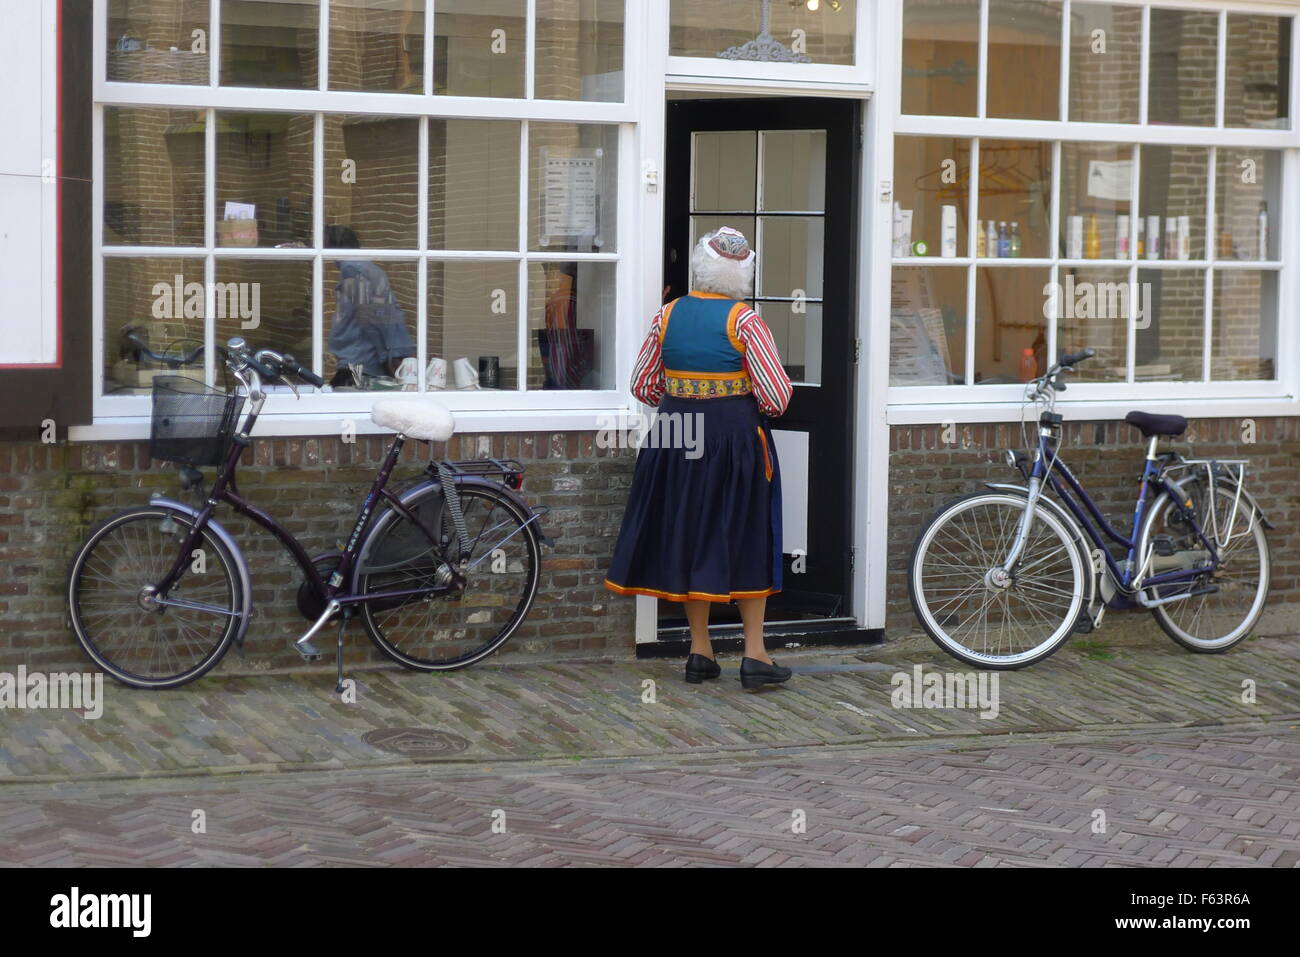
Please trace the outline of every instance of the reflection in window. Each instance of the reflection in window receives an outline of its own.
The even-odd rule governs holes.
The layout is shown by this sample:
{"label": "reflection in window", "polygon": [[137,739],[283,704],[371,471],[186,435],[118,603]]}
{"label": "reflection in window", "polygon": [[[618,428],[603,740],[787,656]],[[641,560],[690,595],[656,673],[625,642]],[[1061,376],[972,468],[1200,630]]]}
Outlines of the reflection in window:
{"label": "reflection in window", "polygon": [[1205,217],[1208,188],[1208,149],[1198,147],[1145,145],[1141,147],[1140,186],[1139,256],[1146,259],[1181,260],[1205,258]]}
{"label": "reflection in window", "polygon": [[205,324],[204,260],[200,258],[136,258],[108,257],[103,261],[103,322],[104,394],[142,394],[148,392],[154,375],[185,375],[201,380],[205,377],[202,358],[194,367],[170,370],[123,347],[123,331],[129,327],[155,352],[174,354],[187,353],[204,344]]}
{"label": "reflection in window", "polygon": [[111,81],[208,85],[210,77],[207,37],[209,33],[209,0],[153,0],[149,3],[141,3],[136,0],[110,0],[108,8],[107,35],[107,79]]}
{"label": "reflection in window", "polygon": [[216,234],[218,246],[274,246],[284,244],[306,245],[312,242],[312,179],[315,118],[309,114],[219,112],[217,137]]}
{"label": "reflection in window", "polygon": [[770,329],[786,372],[793,382],[806,385],[817,385],[821,383],[822,306],[820,302],[791,302],[763,301],[756,304],[756,310]]}
{"label": "reflection in window", "polygon": [[1285,129],[1290,127],[1289,112],[1290,59],[1292,18],[1228,13],[1227,18],[1227,50],[1225,84],[1225,125],[1231,127],[1270,128]]}
{"label": "reflection in window", "polygon": [[897,267],[893,270],[891,286],[891,311],[890,384],[896,386],[943,385],[963,382],[966,346],[967,268],[928,267]]}
{"label": "reflection in window", "polygon": [[428,362],[426,387],[431,390],[468,388],[477,383],[481,389],[519,389],[518,331],[519,313],[519,270],[516,262],[431,261],[428,267]]}
{"label": "reflection in window", "polygon": [[1150,11],[1150,28],[1148,118],[1151,124],[1214,125],[1216,113],[1216,86],[1219,15],[1208,11],[1190,11],[1153,7]]}
{"label": "reflection in window", "polygon": [[617,143],[618,127],[611,125],[534,122],[529,126],[530,248],[541,251],[592,252],[613,252],[616,248]]}
{"label": "reflection in window", "polygon": [[1099,143],[1063,143],[1061,149],[1060,256],[1067,259],[1132,259],[1132,211],[1131,196],[1133,147]]}
{"label": "reflection in window", "polygon": [[221,81],[222,85],[300,89],[312,89],[318,86],[319,44],[319,0],[221,0]]}
{"label": "reflection in window", "polygon": [[325,179],[325,213],[327,223],[342,224],[352,229],[362,247],[414,249],[417,245],[419,156],[418,145],[419,121],[415,119],[383,116],[325,114],[325,169],[330,172]]}
{"label": "reflection in window", "polygon": [[1283,208],[1280,201],[1282,166],[1280,152],[1267,150],[1218,148],[1217,155],[1215,218],[1217,234],[1216,257],[1222,259],[1243,259],[1274,260],[1278,259],[1277,228],[1278,211]]}
{"label": "reflection in window", "polygon": [[1071,3],[1069,101],[1069,120],[1079,122],[1138,123],[1139,113],[1142,19],[1140,7],[1078,2]]}
{"label": "reflection in window", "polygon": [[993,267],[976,269],[975,376],[975,384],[1001,384],[1026,382],[1046,371],[1048,366],[1047,343],[1047,321],[1044,314],[1050,270],[1038,268]]}
{"label": "reflection in window", "polygon": [[988,66],[986,116],[1054,120],[1060,119],[1061,3],[1038,0],[989,0]]}
{"label": "reflection in window", "polygon": [[1144,308],[1137,318],[1134,381],[1180,380],[1198,381],[1203,379],[1205,296],[1205,274],[1204,270],[1140,269],[1137,275]]}
{"label": "reflection in window", "polygon": [[1277,377],[1278,321],[1278,272],[1235,269],[1219,269],[1214,273],[1214,301],[1211,352],[1211,378],[1218,380],[1272,380]]}
{"label": "reflection in window", "polygon": [[1042,142],[982,140],[980,144],[978,216],[986,232],[987,255],[992,258],[1041,258],[1051,255],[1049,220],[1051,196],[1051,143]]}
{"label": "reflection in window", "polygon": [[[324,378],[336,389],[345,391],[413,389],[417,388],[416,345],[418,275],[415,261],[372,260],[359,253],[355,258],[327,259],[324,265],[323,313],[324,317]],[[333,227],[326,241],[331,248],[350,248],[353,240],[345,230]]]}
{"label": "reflection in window", "polygon": [[719,212],[754,212],[757,174],[756,130],[736,131],[700,131],[693,134],[692,211]]}
{"label": "reflection in window", "polygon": [[482,250],[519,250],[520,123],[512,121],[462,119],[429,120],[429,247],[433,249]]}
{"label": "reflection in window", "polygon": [[623,0],[588,0],[579,6],[568,0],[538,0],[536,7],[535,96],[540,99],[606,101],[623,101]]}
{"label": "reflection in window", "polygon": [[221,257],[216,262],[216,342],[223,345],[232,337],[241,336],[257,347],[290,353],[306,364],[313,353],[313,263],[309,260],[263,259],[240,259]]}
{"label": "reflection in window", "polygon": [[[946,215],[956,224],[956,257],[968,256],[969,183],[971,150],[971,141],[934,137],[901,137],[895,137],[895,198],[899,235],[895,255],[911,256],[914,243],[921,241],[927,245],[926,256],[942,256],[942,218]],[[950,206],[951,212],[943,213]]]}
{"label": "reflection in window", "polygon": [[977,111],[978,95],[980,0],[905,0],[903,10],[902,112],[909,114],[960,116],[975,116]]}
{"label": "reflection in window", "polygon": [[204,245],[205,111],[112,107],[104,107],[104,243],[152,246],[197,246]]}
{"label": "reflection in window", "polygon": [[670,8],[670,54],[676,56],[718,58],[730,60],[851,65],[855,62],[854,47],[857,0],[822,0],[818,3],[792,3],[787,0],[672,0]]}
{"label": "reflection in window", "polygon": [[532,389],[585,390],[618,388],[613,347],[616,312],[616,268],[613,262],[551,262],[530,262],[528,269],[528,340],[529,346],[528,387]]}
{"label": "reflection in window", "polygon": [[763,169],[765,173],[760,204],[764,211],[809,212],[822,212],[825,208],[826,186],[826,131],[804,131],[766,130],[760,132]]}
{"label": "reflection in window", "polygon": [[525,73],[527,34],[527,0],[438,0],[435,6],[433,59],[434,65],[434,93],[456,96],[480,96],[518,98],[525,96]]}
{"label": "reflection in window", "polygon": [[330,0],[330,88],[336,90],[423,93],[425,0]]}
{"label": "reflection in window", "polygon": [[1132,308],[1143,309],[1141,301],[1133,305],[1128,268],[1062,268],[1056,298],[1057,337],[1058,353],[1069,353],[1092,347],[1097,353],[1095,358],[1078,366],[1075,377],[1079,381],[1125,381],[1127,377],[1127,356],[1128,318]]}

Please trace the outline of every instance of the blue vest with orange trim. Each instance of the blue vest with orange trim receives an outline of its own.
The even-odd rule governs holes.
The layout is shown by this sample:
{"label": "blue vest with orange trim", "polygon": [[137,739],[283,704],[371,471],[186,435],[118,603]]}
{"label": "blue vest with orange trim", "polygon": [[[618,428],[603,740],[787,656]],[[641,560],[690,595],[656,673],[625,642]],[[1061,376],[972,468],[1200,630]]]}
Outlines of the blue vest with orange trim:
{"label": "blue vest with orange trim", "polygon": [[736,322],[748,305],[718,294],[693,292],[675,300],[664,308],[661,321],[660,340],[667,395],[683,398],[704,398],[749,394],[753,389],[743,362],[745,347],[736,334]]}

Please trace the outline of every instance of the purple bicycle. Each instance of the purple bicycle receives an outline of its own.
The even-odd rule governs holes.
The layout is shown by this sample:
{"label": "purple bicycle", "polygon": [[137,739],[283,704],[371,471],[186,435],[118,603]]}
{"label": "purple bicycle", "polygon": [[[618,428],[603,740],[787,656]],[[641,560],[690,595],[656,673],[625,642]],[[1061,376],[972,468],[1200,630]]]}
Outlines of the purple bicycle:
{"label": "purple bicycle", "polygon": [[[1185,649],[1205,653],[1222,653],[1248,637],[1263,611],[1269,589],[1270,555],[1264,529],[1273,527],[1245,485],[1246,459],[1190,459],[1159,447],[1161,438],[1182,435],[1188,424],[1183,416],[1130,412],[1124,420],[1142,433],[1147,445],[1130,529],[1125,533],[1110,523],[1059,455],[1062,416],[1054,411],[1057,393],[1067,388],[1061,377],[1095,352],[1089,349],[1062,357],[1045,375],[1028,383],[1026,398],[1039,412],[1033,453],[1007,452],[1008,463],[1020,472],[1026,484],[987,483],[989,488],[945,504],[918,536],[909,563],[909,590],[913,608],[923,628],[942,649],[974,667],[1007,670],[1043,661],[1074,632],[1089,632],[1099,626],[1107,609],[1150,610],[1165,632]],[[1059,501],[1043,494],[1050,487]]]}
{"label": "purple bicycle", "polygon": [[[115,679],[134,688],[174,688],[199,678],[217,664],[232,644],[241,647],[253,612],[252,580],[242,550],[213,514],[223,503],[254,522],[286,547],[303,574],[296,605],[310,625],[293,646],[307,660],[321,659],[315,637],[332,622],[338,625],[338,687],[343,688],[343,636],[350,620],[358,616],[380,652],[408,669],[429,672],[462,668],[480,660],[506,643],[528,613],[538,590],[542,545],[552,545],[538,524],[546,507],[532,508],[521,496],[524,468],[515,460],[435,461],[401,490],[390,489],[390,479],[406,440],[444,442],[455,431],[452,413],[431,398],[389,399],[374,402],[371,420],[397,433],[362,503],[344,547],[313,557],[280,523],[240,495],[235,474],[265,400],[264,382],[295,379],[320,388],[324,381],[289,355],[251,347],[237,337],[222,352],[226,369],[240,386],[228,392],[179,375],[154,378],[151,455],[179,465],[184,489],[202,486],[201,466],[217,466],[216,477],[199,507],[162,497],[111,516],[94,529],[72,558],[66,589],[72,629],[89,658]],[[158,355],[128,329],[129,345],[140,355],[174,368],[194,362],[203,349],[185,356]]]}

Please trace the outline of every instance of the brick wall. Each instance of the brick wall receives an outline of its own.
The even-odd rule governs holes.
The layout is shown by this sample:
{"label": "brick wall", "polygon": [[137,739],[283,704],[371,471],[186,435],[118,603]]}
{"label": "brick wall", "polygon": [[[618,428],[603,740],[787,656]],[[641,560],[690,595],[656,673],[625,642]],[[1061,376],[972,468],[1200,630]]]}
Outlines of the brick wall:
{"label": "brick wall", "polygon": [[[184,499],[173,468],[149,460],[146,443],[43,444],[0,442],[0,670],[16,666],[83,667],[87,662],[65,624],[64,582],[71,555],[93,525],[117,510],[146,502],[153,492]],[[594,433],[517,433],[455,436],[445,452],[450,458],[515,457],[527,466],[524,495],[532,503],[552,506],[543,528],[557,541],[555,550],[544,549],[540,590],[531,613],[500,654],[512,658],[631,656],[633,648],[634,599],[614,595],[602,586],[630,482],[633,452],[595,448]],[[327,551],[351,529],[357,507],[388,447],[383,437],[358,437],[354,445],[331,438],[259,439],[245,457],[239,486],[249,499],[275,514],[312,554]],[[246,640],[244,662],[232,651],[223,667],[229,671],[303,666],[288,644],[306,629],[294,603],[300,575],[282,547],[248,522],[224,508],[219,518],[244,549],[252,572],[257,613]],[[394,479],[420,476],[428,447],[415,441],[406,446]],[[380,661],[358,622],[348,631],[349,662]]]}
{"label": "brick wall", "polygon": [[[890,501],[888,603],[886,633],[894,637],[916,628],[907,593],[906,565],[916,536],[940,506],[956,496],[981,489],[984,482],[1023,483],[1018,473],[1005,464],[1004,450],[1025,447],[1018,424],[956,426],[947,434],[942,426],[892,428],[891,434],[889,487]],[[1300,621],[1300,491],[1294,477],[1300,469],[1300,419],[1292,418],[1255,418],[1255,443],[1242,443],[1244,419],[1210,419],[1192,422],[1188,433],[1172,445],[1189,457],[1249,457],[1248,485],[1277,529],[1268,534],[1273,566],[1269,606],[1262,627],[1266,633],[1294,629]],[[1066,423],[1063,456],[1120,532],[1128,528],[1143,457],[1140,433],[1122,422]],[[1113,628],[1129,616],[1115,615],[1102,626]]]}

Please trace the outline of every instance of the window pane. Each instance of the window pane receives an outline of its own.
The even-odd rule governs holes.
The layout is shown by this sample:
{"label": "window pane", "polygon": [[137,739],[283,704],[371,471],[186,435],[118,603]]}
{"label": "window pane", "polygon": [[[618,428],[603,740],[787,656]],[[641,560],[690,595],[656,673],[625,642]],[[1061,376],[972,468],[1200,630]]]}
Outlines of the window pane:
{"label": "window pane", "polygon": [[1064,268],[1060,270],[1060,284],[1056,304],[1058,353],[1076,352],[1088,347],[1096,350],[1096,357],[1077,366],[1075,378],[1079,381],[1125,381],[1127,376],[1127,331],[1131,297],[1128,268]]}
{"label": "window pane", "polygon": [[1060,119],[1060,76],[1062,4],[1037,0],[989,0],[989,23],[987,101],[987,116],[1053,120]]}
{"label": "window pane", "polygon": [[822,295],[822,263],[824,252],[824,221],[822,217],[762,216],[759,220],[759,233],[756,247],[759,296],[802,299],[820,299]]}
{"label": "window pane", "polygon": [[949,267],[895,267],[892,272],[891,295],[891,329],[890,384],[896,386],[957,384],[964,382],[968,269]]}
{"label": "window pane", "polygon": [[1282,208],[1280,200],[1282,169],[1281,154],[1275,151],[1220,148],[1217,152],[1216,195],[1216,227],[1218,234],[1217,257],[1223,259],[1257,259],[1276,260],[1278,256],[1277,231],[1274,219]]}
{"label": "window pane", "polygon": [[312,244],[312,224],[313,116],[278,113],[222,113],[217,113],[216,202],[218,246],[273,246],[281,244]]}
{"label": "window pane", "polygon": [[618,387],[615,372],[614,334],[616,311],[616,268],[614,263],[592,262],[532,262],[528,268],[529,369],[528,376],[529,388],[554,389],[612,389]]}
{"label": "window pane", "polygon": [[1200,259],[1205,257],[1205,217],[1208,186],[1208,150],[1204,148],[1177,146],[1143,146],[1141,150],[1140,203],[1142,220],[1139,224],[1141,255],[1147,259]]}
{"label": "window pane", "polygon": [[358,259],[328,260],[324,263],[323,316],[325,341],[323,377],[338,390],[387,390],[399,387],[398,372],[405,378],[415,374],[414,361],[403,368],[402,360],[416,356],[418,274],[416,262]]}
{"label": "window pane", "polygon": [[536,7],[536,75],[534,93],[538,99],[605,101],[622,101],[624,85],[623,66],[623,0],[538,0]]}
{"label": "window pane", "polygon": [[895,230],[897,242],[894,255],[911,256],[915,242],[924,241],[927,256],[941,256],[944,209],[951,207],[952,211],[947,214],[956,225],[956,256],[968,256],[969,189],[971,141],[931,137],[895,137],[895,201],[897,205]]}
{"label": "window pane", "polygon": [[1292,18],[1229,14],[1227,18],[1227,37],[1225,111],[1225,126],[1286,129],[1290,127],[1289,114],[1290,54]]}
{"label": "window pane", "polygon": [[472,382],[473,378],[465,374],[466,365],[471,372],[481,371],[480,384],[488,388],[492,368],[497,370],[498,389],[519,389],[518,339],[519,317],[518,264],[514,262],[478,262],[452,261],[428,263],[428,330],[427,353],[429,360],[428,388],[453,390]]}
{"label": "window pane", "polygon": [[174,371],[122,350],[122,333],[127,326],[134,327],[137,334],[153,351],[172,354],[188,352],[204,344],[205,289],[204,259],[198,258],[135,258],[105,257],[103,267],[104,394],[146,394],[154,375],[183,375],[203,380],[204,363]]}
{"label": "window pane", "polygon": [[1141,77],[1141,8],[1076,2],[1071,5],[1069,103],[1070,121],[1082,122],[1135,123],[1139,122],[1139,104]]}
{"label": "window pane", "polygon": [[223,0],[220,6],[222,55],[220,82],[225,85],[300,89],[317,87],[319,52],[319,0]]}
{"label": "window pane", "polygon": [[975,116],[977,111],[978,91],[980,0],[905,0],[903,11],[903,52],[901,101],[903,113],[956,116]]}
{"label": "window pane", "polygon": [[1211,378],[1215,380],[1272,380],[1277,377],[1278,321],[1278,272],[1219,268],[1214,275],[1213,341],[1211,347]]}
{"label": "window pane", "polygon": [[782,0],[769,4],[757,3],[752,0],[671,0],[670,55],[751,61],[853,65],[854,61],[854,39],[857,10],[857,0],[823,0],[819,3]]}
{"label": "window pane", "polygon": [[755,210],[757,174],[756,132],[751,130],[744,131],[694,132],[691,211],[748,212]]}
{"label": "window pane", "polygon": [[1148,117],[1151,124],[1210,125],[1215,124],[1218,33],[1218,13],[1152,8],[1150,12],[1149,90]]}
{"label": "window pane", "polygon": [[231,337],[242,336],[254,349],[267,348],[290,353],[305,363],[312,355],[313,265],[311,261],[256,259],[236,259],[222,257],[216,262],[216,343],[224,346]]}
{"label": "window pane", "polygon": [[470,120],[429,120],[429,247],[435,249],[480,250],[519,250],[520,124],[512,121]]}
{"label": "window pane", "polygon": [[447,95],[522,98],[525,94],[525,74],[527,31],[527,0],[437,0],[435,7],[434,32],[434,93]]}
{"label": "window pane", "polygon": [[760,133],[764,173],[762,208],[768,211],[824,211],[826,190],[825,176],[826,158],[826,135],[824,131],[793,131],[767,130]]}
{"label": "window pane", "polygon": [[610,125],[551,123],[536,122],[529,126],[530,172],[530,248],[546,251],[611,252],[616,250],[617,143],[618,127]]}
{"label": "window pane", "polygon": [[986,232],[986,249],[989,257],[1041,258],[1051,255],[1049,228],[1051,185],[1051,145],[1039,142],[984,140],[980,142],[979,165],[979,219],[983,221]]}
{"label": "window pane", "polygon": [[423,93],[425,0],[330,0],[330,88],[339,90]]}
{"label": "window pane", "polygon": [[1134,374],[1137,381],[1174,380],[1198,381],[1203,379],[1205,292],[1205,272],[1200,270],[1143,269],[1138,272],[1139,298],[1137,313]]}
{"label": "window pane", "polygon": [[[324,119],[325,139],[325,211],[327,224],[350,228],[360,247],[416,249],[418,241],[419,120],[371,115],[327,114]],[[327,236],[326,245],[334,245]]]}
{"label": "window pane", "polygon": [[1062,153],[1060,221],[1062,229],[1060,255],[1068,259],[1130,259],[1132,161],[1133,147],[1108,144],[1062,143]]}
{"label": "window pane", "polygon": [[104,107],[104,244],[198,246],[204,244],[205,136],[205,111]]}
{"label": "window pane", "polygon": [[998,384],[1026,382],[1047,370],[1047,325],[1043,307],[1048,300],[1045,290],[1050,279],[1050,271],[1042,268],[977,268],[976,283],[975,384]]}
{"label": "window pane", "polygon": [[149,3],[141,3],[136,0],[109,0],[107,38],[107,79],[111,81],[193,84],[207,85],[209,81],[209,0],[153,0]]}
{"label": "window pane", "polygon": [[821,378],[822,304],[814,302],[784,302],[762,301],[757,303],[756,309],[771,331],[785,370],[793,382],[808,385],[820,385]]}

